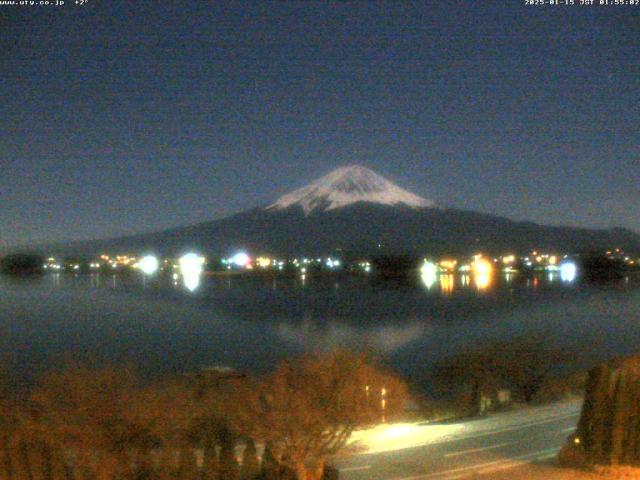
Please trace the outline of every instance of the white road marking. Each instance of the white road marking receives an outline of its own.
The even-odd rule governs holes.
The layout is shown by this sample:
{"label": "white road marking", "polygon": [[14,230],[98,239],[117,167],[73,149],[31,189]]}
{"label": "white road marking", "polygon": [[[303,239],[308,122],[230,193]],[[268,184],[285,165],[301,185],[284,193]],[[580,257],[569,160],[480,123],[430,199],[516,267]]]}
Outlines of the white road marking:
{"label": "white road marking", "polygon": [[576,427],[568,427],[570,428],[566,428],[560,431],[563,433],[574,432],[576,429]]}
{"label": "white road marking", "polygon": [[371,468],[371,465],[366,465],[362,466],[358,466],[341,468],[339,470],[342,472],[349,472],[358,471],[367,470]]}
{"label": "white road marking", "polygon": [[444,454],[444,457],[453,457],[483,451],[495,449],[505,446],[512,445],[514,442],[506,442],[508,443],[503,443],[490,446],[471,449],[455,452]]}
{"label": "white road marking", "polygon": [[529,462],[523,461],[508,462],[503,465],[497,466],[498,467],[484,469],[479,471],[480,474],[492,473],[494,472],[506,470],[528,465],[531,460],[536,461],[540,461],[549,459],[554,457],[558,454],[556,449],[549,449],[554,451],[529,459]]}
{"label": "white road marking", "polygon": [[490,472],[499,469],[508,469],[526,465],[526,461],[547,459],[555,455],[558,450],[557,448],[553,448],[506,459],[467,466],[434,473],[407,477],[399,477],[394,480],[424,480],[440,478],[444,478],[451,480],[463,477],[475,472]]}
{"label": "white road marking", "polygon": [[580,416],[579,412],[576,413],[568,414],[546,419],[541,421],[515,425],[501,429],[496,429],[488,431],[471,434],[452,439],[448,439],[441,442],[435,442],[431,444],[443,443],[447,443],[466,440],[480,437],[494,435],[506,432],[515,431],[522,429],[528,428],[555,422],[573,417]]}

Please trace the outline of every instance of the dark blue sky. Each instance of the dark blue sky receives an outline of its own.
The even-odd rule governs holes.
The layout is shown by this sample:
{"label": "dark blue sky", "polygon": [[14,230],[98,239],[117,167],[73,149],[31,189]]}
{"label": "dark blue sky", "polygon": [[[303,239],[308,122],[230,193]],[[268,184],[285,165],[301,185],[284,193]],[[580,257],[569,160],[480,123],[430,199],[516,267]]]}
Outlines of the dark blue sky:
{"label": "dark blue sky", "polygon": [[530,7],[520,0],[493,2],[246,1],[127,2],[92,0],[84,7],[0,7],[0,245],[111,236],[209,220],[267,202],[341,165],[361,162],[403,186],[442,205],[477,210],[546,223],[604,227],[618,225],[640,230],[640,7]]}

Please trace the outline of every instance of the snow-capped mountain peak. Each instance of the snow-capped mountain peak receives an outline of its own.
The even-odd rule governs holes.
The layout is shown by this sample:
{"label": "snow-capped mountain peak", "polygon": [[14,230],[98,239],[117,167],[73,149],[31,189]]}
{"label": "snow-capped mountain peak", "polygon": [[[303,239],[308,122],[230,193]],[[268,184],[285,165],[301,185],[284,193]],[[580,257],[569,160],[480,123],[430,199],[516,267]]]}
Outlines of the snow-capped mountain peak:
{"label": "snow-capped mountain peak", "polygon": [[315,210],[329,211],[359,202],[365,202],[388,205],[403,205],[415,208],[435,207],[434,202],[418,196],[399,187],[375,172],[365,167],[357,165],[353,165],[336,169],[327,175],[308,185],[283,196],[266,208],[270,210],[281,210],[296,206],[300,206],[307,215]]}

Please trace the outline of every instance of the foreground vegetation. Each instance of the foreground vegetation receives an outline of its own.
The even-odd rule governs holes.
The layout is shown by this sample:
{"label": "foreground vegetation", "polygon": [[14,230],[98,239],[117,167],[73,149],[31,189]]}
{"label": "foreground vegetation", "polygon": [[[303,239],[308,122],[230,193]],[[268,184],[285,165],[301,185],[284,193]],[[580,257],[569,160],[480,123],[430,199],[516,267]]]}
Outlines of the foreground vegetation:
{"label": "foreground vegetation", "polygon": [[[284,361],[269,374],[256,379],[225,370],[208,370],[164,379],[153,383],[143,382],[128,368],[93,369],[78,365],[47,374],[30,391],[17,391],[6,383],[0,394],[0,480],[55,480],[204,479],[213,480],[288,479],[311,480],[330,477],[325,465],[327,458],[340,450],[356,428],[407,415],[408,385],[388,371],[368,355],[343,350]],[[557,382],[550,374],[553,366],[567,359],[565,354],[552,347],[545,337],[524,337],[505,342],[491,342],[438,363],[433,383],[447,394],[439,400],[423,400],[416,414],[430,420],[477,415],[500,405],[495,394],[504,388],[514,393],[507,403],[557,400],[567,393],[567,381]],[[493,407],[486,401],[494,398]]]}
{"label": "foreground vegetation", "polygon": [[[221,371],[208,371],[176,377],[152,384],[144,384],[128,369],[105,368],[97,371],[77,365],[48,375],[30,392],[20,393],[8,387],[2,390],[0,425],[0,478],[10,480],[211,479],[290,479],[309,480],[323,478],[325,459],[343,446],[355,428],[366,423],[379,422],[382,415],[392,417],[403,408],[407,395],[406,385],[366,355],[335,351],[329,354],[305,357],[282,363],[269,375],[256,379]],[[258,449],[263,451],[259,462]]]}
{"label": "foreground vegetation", "polygon": [[590,370],[586,387],[583,407],[575,435],[568,441],[559,454],[560,464],[570,467],[586,469],[609,478],[640,478],[640,355],[610,361],[597,366]]}

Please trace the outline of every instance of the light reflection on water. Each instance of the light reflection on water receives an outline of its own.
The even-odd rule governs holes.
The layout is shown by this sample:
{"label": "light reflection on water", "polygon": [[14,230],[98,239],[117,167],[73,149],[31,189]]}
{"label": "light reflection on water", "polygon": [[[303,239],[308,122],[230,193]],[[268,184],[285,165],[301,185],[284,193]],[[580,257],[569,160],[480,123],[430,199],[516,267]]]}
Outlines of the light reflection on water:
{"label": "light reflection on water", "polygon": [[185,288],[191,292],[193,292],[198,289],[201,283],[203,273],[201,272],[196,273],[192,272],[186,272],[182,274],[183,284]]}
{"label": "light reflection on water", "polygon": [[455,278],[453,274],[444,274],[440,276],[441,293],[445,295],[452,295],[455,287]]}
{"label": "light reflection on water", "polygon": [[473,276],[476,287],[479,291],[486,290],[489,288],[491,284],[492,278],[491,274],[483,273],[478,273]]}
{"label": "light reflection on water", "polygon": [[170,276],[64,275],[54,274],[32,282],[15,282],[0,276],[0,351],[13,354],[20,369],[34,372],[55,364],[66,354],[115,361],[129,360],[147,370],[181,370],[220,363],[245,368],[266,368],[277,359],[297,352],[343,346],[371,348],[388,358],[396,368],[414,377],[426,372],[432,360],[486,340],[537,332],[549,333],[555,340],[571,347],[599,349],[599,353],[622,353],[640,345],[640,281],[635,278],[619,284],[599,286],[559,282],[559,276],[542,273],[533,277],[495,272],[489,279],[478,280],[474,275],[439,274],[429,289],[416,273],[414,281],[394,283],[359,277],[301,277],[285,278],[199,275],[193,295],[182,279]]}

